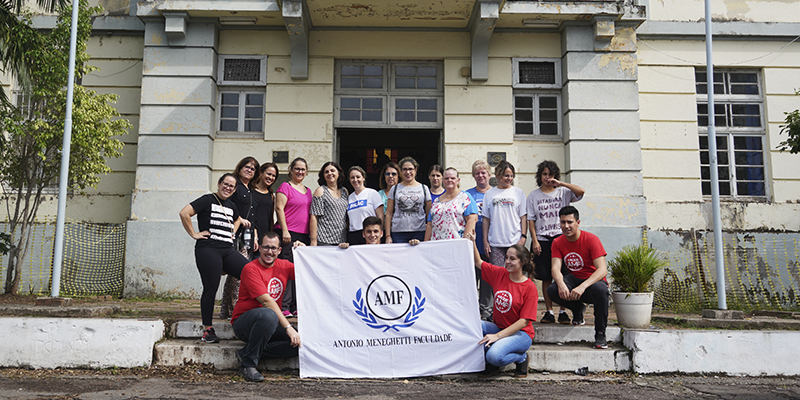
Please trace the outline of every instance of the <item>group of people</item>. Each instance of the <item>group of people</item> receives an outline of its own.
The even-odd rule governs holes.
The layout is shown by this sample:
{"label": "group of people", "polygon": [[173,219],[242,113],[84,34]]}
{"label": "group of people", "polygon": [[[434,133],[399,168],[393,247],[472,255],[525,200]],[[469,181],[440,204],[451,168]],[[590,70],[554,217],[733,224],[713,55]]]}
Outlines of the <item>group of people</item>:
{"label": "group of people", "polygon": [[[471,166],[476,186],[462,192],[458,170],[434,165],[428,172],[430,187],[416,180],[419,164],[409,156],[381,167],[379,192],[365,186],[367,174],[360,166],[353,166],[346,173],[354,192],[348,193],[342,168],[335,162],[326,162],[319,171],[318,188],[313,191],[302,183],[309,169],[306,160],[297,157],[289,164],[288,179],[272,192],[280,169],[273,163],[260,164],[251,156],[240,161],[233,173],[226,173],[219,179],[217,192],[202,196],[179,211],[186,232],[196,240],[195,255],[202,282],[201,311],[204,328],[202,340],[213,343],[218,341],[212,325],[214,298],[223,273],[227,274],[220,317],[231,320],[236,336],[247,343],[238,353],[244,378],[252,382],[264,379],[255,368],[260,357],[284,358],[296,355],[301,338],[285,318],[297,315],[294,282],[293,247],[334,245],[343,248],[358,244],[403,243],[468,238],[474,242],[480,308],[487,351],[485,376],[512,362],[517,364],[516,376],[527,376],[528,363],[526,353],[532,341],[539,292],[530,277],[541,280],[547,310],[540,322],[555,322],[552,301],[562,306],[558,322],[571,323],[564,308],[573,311],[572,324],[583,325],[584,303],[595,304],[595,347],[604,348],[608,304],[605,277],[605,252],[596,236],[580,231],[578,210],[568,205],[583,198],[584,189],[561,181],[557,163],[548,160],[539,164],[535,178],[539,187],[527,196],[514,185],[515,167],[505,160],[495,167],[496,186],[490,185],[489,165],[480,159]],[[529,251],[525,246],[529,230],[533,239]],[[198,231],[193,228],[191,218],[197,215]],[[601,306],[601,292],[605,292],[605,307]],[[503,293],[503,299],[495,298],[495,293]]]}

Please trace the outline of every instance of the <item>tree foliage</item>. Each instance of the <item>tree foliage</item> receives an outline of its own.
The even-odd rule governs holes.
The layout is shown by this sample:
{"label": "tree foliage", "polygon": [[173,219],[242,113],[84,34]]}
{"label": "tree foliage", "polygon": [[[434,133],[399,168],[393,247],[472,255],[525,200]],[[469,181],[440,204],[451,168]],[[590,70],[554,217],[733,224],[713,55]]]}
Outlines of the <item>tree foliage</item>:
{"label": "tree foliage", "polygon": [[[61,12],[56,27],[48,34],[31,29],[28,17],[21,18],[22,23],[12,29],[12,34],[23,36],[24,60],[29,69],[30,87],[30,101],[23,107],[2,106],[0,113],[0,129],[5,133],[6,143],[0,149],[0,178],[4,191],[3,199],[6,205],[9,231],[16,234],[9,251],[9,259],[4,289],[5,293],[15,293],[19,290],[20,274],[19,267],[25,259],[37,213],[47,187],[56,183],[60,172],[60,162],[67,103],[68,66],[71,10],[67,8]],[[81,191],[88,187],[96,187],[101,175],[112,171],[105,163],[107,157],[119,157],[123,143],[113,137],[125,134],[131,126],[127,120],[119,119],[119,113],[112,106],[119,96],[113,94],[98,94],[79,85],[74,85],[73,94],[72,135],[69,174],[69,188]],[[95,69],[87,63],[86,43],[91,34],[91,15],[99,13],[102,9],[81,7],[78,27],[75,75],[77,79]]]}
{"label": "tree foliage", "polygon": [[[778,149],[781,151],[789,150],[792,155],[800,152],[800,110],[795,110],[791,112],[783,112],[786,116],[785,121],[785,125],[780,125],[781,130],[781,134],[786,133],[788,137],[786,141],[780,143]],[[796,90],[796,95],[800,95],[800,90]]]}
{"label": "tree foliage", "polygon": [[[28,71],[29,67],[26,63],[25,50],[26,36],[19,35],[19,31],[27,25],[17,17],[26,1],[22,0],[0,0],[0,67],[4,71],[13,71],[21,83],[25,86],[29,85]],[[62,9],[67,6],[69,0],[37,0],[36,2],[40,8],[49,12],[53,12],[57,9]],[[0,91],[0,103],[8,105],[9,103],[5,91]]]}

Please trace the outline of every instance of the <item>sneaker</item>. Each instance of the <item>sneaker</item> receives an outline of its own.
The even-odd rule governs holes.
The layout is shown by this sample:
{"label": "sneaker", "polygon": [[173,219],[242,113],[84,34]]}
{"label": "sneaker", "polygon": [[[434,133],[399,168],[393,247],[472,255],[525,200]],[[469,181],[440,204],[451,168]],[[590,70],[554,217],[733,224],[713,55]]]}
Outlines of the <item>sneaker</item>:
{"label": "sneaker", "polygon": [[539,322],[542,323],[554,323],[555,319],[554,315],[552,311],[549,310],[544,313]]}
{"label": "sneaker", "polygon": [[583,317],[584,312],[586,308],[585,304],[581,304],[580,308],[578,312],[575,312],[573,309],[573,314],[572,325],[579,325],[577,326],[585,325],[585,321]]}
{"label": "sneaker", "polygon": [[566,312],[560,312],[558,318],[558,323],[563,324],[570,324],[571,321],[570,318]]}
{"label": "sneaker", "polygon": [[298,317],[298,313],[296,310],[293,314],[293,316],[297,318]]}
{"label": "sneaker", "polygon": [[517,378],[526,378],[528,374],[529,359],[526,355],[526,359],[522,362],[516,364],[516,366],[513,377]]}
{"label": "sneaker", "polygon": [[211,328],[206,329],[203,334],[201,338],[201,340],[207,343],[218,343],[219,341],[218,337],[216,336],[215,331],[213,327],[209,327]]}
{"label": "sneaker", "polygon": [[592,346],[596,349],[606,349],[609,347],[608,346],[606,338],[605,333],[601,332],[597,332],[595,335],[595,339],[594,346]]}
{"label": "sneaker", "polygon": [[479,374],[479,377],[483,378],[487,378],[492,376],[496,374],[500,371],[500,368],[496,366],[486,363],[485,366],[485,370]]}
{"label": "sneaker", "polygon": [[288,317],[292,317],[293,316],[291,312],[287,310],[283,310],[283,312],[282,312],[284,316],[288,318]]}
{"label": "sneaker", "polygon": [[255,367],[241,367],[239,371],[240,375],[248,382],[260,382],[264,380],[264,378],[258,371]]}

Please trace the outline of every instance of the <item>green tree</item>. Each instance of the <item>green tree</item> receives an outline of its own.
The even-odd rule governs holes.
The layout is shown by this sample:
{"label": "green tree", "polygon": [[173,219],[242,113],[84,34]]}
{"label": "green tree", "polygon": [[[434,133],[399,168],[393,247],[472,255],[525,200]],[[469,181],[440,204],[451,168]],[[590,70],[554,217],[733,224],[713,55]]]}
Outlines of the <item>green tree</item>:
{"label": "green tree", "polygon": [[[21,12],[26,0],[0,0],[0,68],[4,71],[13,71],[21,82],[26,86],[30,83],[28,77],[28,73],[29,69],[26,63],[25,50],[26,37],[17,35],[22,27],[19,25],[26,25],[17,17]],[[53,12],[57,9],[63,9],[68,4],[68,0],[37,0],[36,2],[40,8],[49,12]],[[0,90],[0,103],[9,104],[5,91]],[[2,138],[0,138],[0,145],[2,145]]]}
{"label": "green tree", "polygon": [[[781,129],[780,134],[786,133],[788,137],[786,141],[780,143],[778,149],[781,151],[789,150],[792,155],[800,152],[800,110],[795,110],[791,112],[783,112],[786,116],[785,121],[785,125],[780,125]],[[800,90],[796,90],[795,94],[800,96]]]}
{"label": "green tree", "polygon": [[[20,268],[27,254],[33,227],[45,188],[56,183],[59,175],[63,132],[65,122],[71,9],[63,9],[56,26],[48,35],[30,28],[30,18],[23,17],[20,24],[12,28],[11,34],[21,36],[24,62],[29,67],[30,89],[30,101],[23,107],[2,106],[0,110],[0,130],[4,132],[6,143],[0,150],[0,178],[4,191],[2,198],[6,205],[8,220],[8,232],[16,234],[10,246],[4,293],[15,293],[19,291]],[[112,105],[119,97],[114,94],[99,94],[75,84],[73,96],[73,125],[69,173],[69,188],[82,191],[87,187],[96,187],[101,175],[111,171],[105,162],[107,157],[119,157],[123,144],[114,137],[125,134],[131,126],[127,120],[121,119]],[[75,74],[78,79],[96,68],[87,64],[86,43],[91,34],[91,15],[99,13],[102,9],[81,7],[78,27]]]}

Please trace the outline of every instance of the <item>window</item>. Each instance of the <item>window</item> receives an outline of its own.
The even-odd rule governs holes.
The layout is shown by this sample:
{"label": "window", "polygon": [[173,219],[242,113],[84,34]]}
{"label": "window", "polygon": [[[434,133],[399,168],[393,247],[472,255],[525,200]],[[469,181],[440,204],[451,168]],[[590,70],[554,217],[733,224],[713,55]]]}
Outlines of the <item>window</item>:
{"label": "window", "polygon": [[267,58],[262,56],[220,55],[218,69],[219,73],[218,84],[223,85],[256,86],[262,86],[266,85],[266,66]]}
{"label": "window", "polygon": [[[514,94],[513,109],[514,131],[517,139],[524,138],[555,138],[561,136],[561,129],[560,92],[553,89],[561,89],[560,59],[542,58],[514,58],[513,63],[513,82]],[[550,89],[548,90],[535,90],[537,89]]]}
{"label": "window", "polygon": [[219,131],[224,132],[263,132],[263,125],[265,113],[264,107],[265,93],[241,90],[239,91],[220,91],[219,124]]}
{"label": "window", "polygon": [[561,82],[561,60],[556,58],[515,58],[513,61],[513,88],[520,88],[551,89],[560,89],[562,85]]}
{"label": "window", "polygon": [[[762,120],[763,110],[763,100],[759,74],[751,70],[723,70],[714,72],[714,97],[715,103],[713,115],[715,125],[720,195],[734,198],[767,197],[765,165],[765,128]],[[709,119],[707,77],[705,70],[696,70],[697,105],[702,191],[704,195],[711,195],[709,147],[707,134]]]}
{"label": "window", "polygon": [[384,62],[338,61],[336,68],[335,121],[338,127],[375,126],[390,126],[436,128],[443,127],[442,109],[443,90],[442,67],[441,62]]}
{"label": "window", "polygon": [[514,112],[515,134],[520,135],[560,136],[560,95],[557,93],[515,93],[514,98]]}
{"label": "window", "polygon": [[228,134],[234,133],[249,134],[258,134],[264,131],[265,110],[266,56],[245,56],[223,55],[219,57],[219,71],[218,82],[221,86],[219,87],[218,116],[218,132]]}

